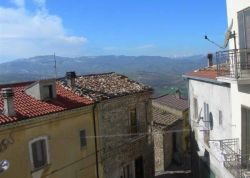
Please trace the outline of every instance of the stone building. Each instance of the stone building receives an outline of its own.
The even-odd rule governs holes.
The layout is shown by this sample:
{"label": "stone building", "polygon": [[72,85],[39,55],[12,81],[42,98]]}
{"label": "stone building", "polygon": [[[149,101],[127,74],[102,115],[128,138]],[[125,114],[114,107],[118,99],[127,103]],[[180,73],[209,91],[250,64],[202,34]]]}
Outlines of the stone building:
{"label": "stone building", "polygon": [[97,177],[106,178],[150,178],[154,177],[154,160],[153,143],[151,133],[150,124],[152,120],[151,100],[150,99],[152,92],[151,88],[149,88],[140,84],[130,80],[126,77],[115,73],[109,73],[93,75],[80,76],[76,77],[75,74],[68,73],[67,78],[60,80],[66,89],[74,91],[79,95],[91,99],[94,103],[94,115],[97,127],[97,134],[98,152],[97,159],[99,164],[98,166],[99,172]]}
{"label": "stone building", "polygon": [[188,101],[182,98],[181,99],[181,94],[178,89],[175,94],[164,95],[157,98],[153,99],[152,103],[153,107],[153,128],[154,142],[155,164],[155,170],[157,175],[169,169],[174,165],[177,169],[181,167],[186,167],[191,164],[188,163],[189,139],[188,109]]}

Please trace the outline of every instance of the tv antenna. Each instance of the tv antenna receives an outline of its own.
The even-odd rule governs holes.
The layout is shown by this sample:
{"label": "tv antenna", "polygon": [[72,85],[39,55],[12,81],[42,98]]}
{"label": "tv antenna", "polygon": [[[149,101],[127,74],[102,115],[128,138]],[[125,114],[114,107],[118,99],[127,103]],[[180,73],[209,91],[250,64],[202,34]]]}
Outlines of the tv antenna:
{"label": "tv antenna", "polygon": [[57,78],[57,62],[56,57],[54,52],[54,66],[55,74],[55,78]]}
{"label": "tv antenna", "polygon": [[[51,60],[50,58],[50,61],[41,62],[47,64],[52,63],[52,65],[54,72],[54,77],[57,78],[57,67],[58,63],[57,62],[55,52],[53,55],[53,59]],[[53,77],[53,72],[52,75]]]}
{"label": "tv antenna", "polygon": [[209,39],[207,35],[205,35],[205,39],[207,40],[218,47],[222,49],[228,48],[227,47],[230,39],[234,38],[234,43],[235,49],[236,51],[236,37],[235,32],[236,31],[232,32],[233,22],[233,18],[231,22],[231,23],[228,29],[227,30],[227,31],[225,35],[224,41],[224,45],[222,46],[215,42]]}
{"label": "tv antenna", "polygon": [[227,30],[226,34],[225,35],[224,44],[224,48],[226,48],[228,46],[229,40],[233,38],[234,40],[234,47],[236,51],[236,35],[234,30],[232,33],[233,22],[233,18],[231,22],[231,23],[228,29]]}
{"label": "tv antenna", "polygon": [[209,39],[207,35],[205,35],[205,39],[211,43],[222,49],[226,49],[225,48],[221,46],[217,43]]}

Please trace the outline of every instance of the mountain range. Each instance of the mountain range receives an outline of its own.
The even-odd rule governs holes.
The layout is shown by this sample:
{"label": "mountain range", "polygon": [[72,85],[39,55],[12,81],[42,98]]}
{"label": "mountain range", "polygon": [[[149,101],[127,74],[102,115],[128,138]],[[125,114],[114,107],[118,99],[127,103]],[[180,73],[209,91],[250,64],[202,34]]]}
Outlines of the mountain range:
{"label": "mountain range", "polygon": [[[75,57],[75,58],[47,55],[45,56],[38,56],[29,58],[13,60],[14,61],[5,62],[0,64],[0,83],[5,83],[20,82],[30,80],[35,80],[54,77],[63,77],[67,71],[75,71],[77,75],[94,73],[115,72],[128,76],[132,79],[145,84],[151,86],[155,89],[155,96],[168,93],[178,88],[182,89],[185,93],[186,86],[181,74],[206,66],[207,61],[205,56],[200,55],[185,57],[172,58],[168,57],[152,56],[117,56],[113,55],[105,56],[91,56]],[[55,66],[55,60],[56,62],[56,69]]]}

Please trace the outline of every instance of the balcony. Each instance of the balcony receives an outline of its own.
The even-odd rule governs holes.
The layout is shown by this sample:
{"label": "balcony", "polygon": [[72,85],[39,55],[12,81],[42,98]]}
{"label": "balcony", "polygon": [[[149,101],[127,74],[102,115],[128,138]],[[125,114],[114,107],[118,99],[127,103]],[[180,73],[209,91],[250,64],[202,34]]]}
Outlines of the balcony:
{"label": "balcony", "polygon": [[216,52],[217,72],[218,77],[224,77],[236,79],[249,79],[250,77],[250,49],[238,49],[234,50],[222,51]]}
{"label": "balcony", "polygon": [[210,140],[210,144],[217,145],[215,146],[219,149],[217,150],[223,157],[223,164],[226,169],[234,176],[237,178],[250,178],[250,155],[248,154],[242,154],[240,150],[239,149],[239,140],[237,139],[227,139],[223,140]]}

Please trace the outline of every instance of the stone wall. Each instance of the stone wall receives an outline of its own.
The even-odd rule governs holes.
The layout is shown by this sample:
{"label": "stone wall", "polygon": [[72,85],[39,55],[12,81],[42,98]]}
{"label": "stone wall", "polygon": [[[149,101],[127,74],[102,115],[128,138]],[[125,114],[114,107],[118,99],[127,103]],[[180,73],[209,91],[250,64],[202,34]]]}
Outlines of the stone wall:
{"label": "stone wall", "polygon": [[[144,178],[150,178],[154,176],[154,159],[152,138],[150,132],[150,125],[152,118],[151,104],[150,97],[150,93],[144,93],[142,94],[138,94],[121,97],[104,101],[100,103],[98,108],[99,112],[99,132],[102,137],[100,143],[101,141],[101,160],[103,167],[104,178],[120,178],[121,174],[122,168],[132,162],[137,158],[141,156],[143,157],[144,171]],[[139,134],[136,136],[131,136],[130,133],[129,110],[135,108],[136,108],[137,112],[137,117],[139,130]]]}

